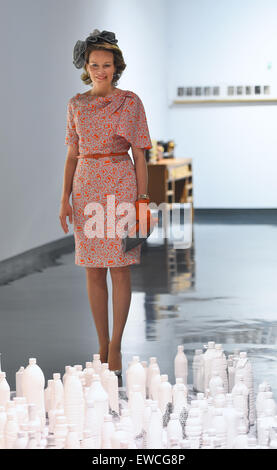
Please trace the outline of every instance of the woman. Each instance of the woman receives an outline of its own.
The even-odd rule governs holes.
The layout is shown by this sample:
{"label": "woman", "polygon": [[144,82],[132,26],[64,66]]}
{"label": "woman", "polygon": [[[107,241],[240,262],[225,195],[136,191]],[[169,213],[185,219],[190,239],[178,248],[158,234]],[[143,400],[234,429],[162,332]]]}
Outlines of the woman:
{"label": "woman", "polygon": [[[148,178],[144,150],[152,148],[144,107],[139,97],[133,92],[116,88],[117,81],[126,67],[121,51],[118,46],[114,33],[95,29],[84,41],[77,41],[73,54],[73,62],[76,68],[85,67],[81,78],[85,84],[92,84],[92,89],[82,94],[78,93],[69,100],[67,107],[67,122],[65,142],[68,146],[60,211],[60,220],[64,233],[68,232],[66,216],[74,223],[75,255],[75,263],[86,268],[87,287],[89,300],[98,335],[100,360],[109,364],[109,369],[120,375],[122,370],[121,341],[128,314],[131,298],[131,287],[130,264],[140,264],[141,245],[126,252],[122,250],[120,234],[106,231],[112,219],[116,228],[121,216],[114,211],[121,202],[132,203],[148,198],[147,191]],[[108,266],[110,270],[113,289],[112,293],[113,307],[113,331],[111,340],[109,339],[108,318],[108,293],[106,279]],[[105,232],[97,232],[97,236],[91,235],[101,218],[105,223]],[[131,145],[135,166],[127,152]],[[104,211],[98,213],[98,207],[92,204],[98,203]],[[72,190],[72,209],[68,201]],[[143,234],[145,231],[145,219],[142,223]],[[91,215],[95,209],[97,215],[96,219]]]}

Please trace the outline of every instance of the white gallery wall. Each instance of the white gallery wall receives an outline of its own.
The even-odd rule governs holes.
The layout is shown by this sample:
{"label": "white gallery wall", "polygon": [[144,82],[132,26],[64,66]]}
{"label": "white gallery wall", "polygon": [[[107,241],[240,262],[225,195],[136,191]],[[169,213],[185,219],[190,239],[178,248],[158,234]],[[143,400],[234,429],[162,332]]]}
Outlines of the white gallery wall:
{"label": "white gallery wall", "polygon": [[277,206],[276,174],[277,166],[276,105],[170,105],[172,95],[177,86],[208,86],[225,84],[269,84],[276,89],[277,21],[277,2],[273,0],[231,0],[120,0],[116,2],[109,0],[1,0],[0,36],[1,40],[1,170],[0,174],[1,194],[0,203],[2,219],[1,228],[0,261],[30,249],[73,234],[73,226],[69,224],[69,234],[64,234],[59,221],[59,214],[66,149],[64,142],[66,121],[66,103],[71,96],[88,89],[80,80],[81,69],[77,70],[72,63],[72,53],[75,42],[86,37],[95,28],[115,31],[127,65],[118,87],[132,90],[140,96],[145,107],[152,139],[173,139],[176,143],[176,158],[189,157],[193,159],[195,208],[271,208]]}
{"label": "white gallery wall", "polygon": [[90,89],[79,79],[83,69],[76,69],[72,63],[73,47],[78,39],[84,40],[94,28],[115,32],[127,66],[118,84],[119,88],[132,90],[139,95],[144,104],[148,119],[151,136],[160,135],[165,138],[166,112],[166,80],[164,64],[164,54],[166,47],[164,32],[166,25],[165,0],[119,0],[115,2],[111,0],[1,0],[0,40],[1,46],[1,113],[0,117],[1,137],[1,170],[0,174],[1,196],[0,200],[1,214],[1,230],[0,261],[27,250],[73,234],[73,225],[69,224],[69,233],[65,234],[60,226],[59,215],[64,166],[67,148],[64,143],[66,122],[66,106],[69,98],[78,92],[82,93]]}
{"label": "white gallery wall", "polygon": [[[176,143],[176,158],[193,158],[194,184],[194,207],[199,208],[277,208],[277,186],[276,182],[277,166],[277,104],[228,104],[202,104],[190,105],[180,104],[170,107],[167,114],[169,135]],[[271,85],[274,90],[273,98],[277,98],[277,0],[172,0],[167,2],[167,27],[165,32],[167,39],[166,67],[168,71],[167,90],[168,102],[177,86]]]}

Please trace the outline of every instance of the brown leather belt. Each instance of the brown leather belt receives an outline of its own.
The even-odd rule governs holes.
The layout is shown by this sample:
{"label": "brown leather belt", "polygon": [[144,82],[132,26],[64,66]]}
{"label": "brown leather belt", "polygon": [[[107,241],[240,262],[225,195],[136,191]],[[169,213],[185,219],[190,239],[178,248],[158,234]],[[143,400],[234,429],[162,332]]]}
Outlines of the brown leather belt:
{"label": "brown leather belt", "polygon": [[129,156],[128,152],[120,152],[116,153],[109,153],[103,154],[99,153],[93,154],[81,154],[76,157],[78,158],[97,158],[111,156],[116,156],[127,155]]}

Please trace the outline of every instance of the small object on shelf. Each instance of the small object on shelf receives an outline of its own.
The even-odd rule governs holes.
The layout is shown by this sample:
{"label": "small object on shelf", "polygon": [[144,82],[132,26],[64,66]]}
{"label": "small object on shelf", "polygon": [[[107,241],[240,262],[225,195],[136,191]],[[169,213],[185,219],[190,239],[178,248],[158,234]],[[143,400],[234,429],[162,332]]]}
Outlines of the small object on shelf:
{"label": "small object on shelf", "polygon": [[173,140],[171,141],[169,141],[167,145],[167,149],[168,157],[166,158],[175,158],[174,155],[174,149],[176,145],[175,144]]}
{"label": "small object on shelf", "polygon": [[163,159],[170,158],[175,158],[174,156],[174,152],[175,144],[173,140],[169,140],[171,141],[158,141],[157,144],[157,156],[156,160],[157,162]]}
{"label": "small object on shelf", "polygon": [[157,155],[156,160],[157,162],[161,160],[163,158],[164,152],[164,146],[162,141],[158,141],[157,144]]}

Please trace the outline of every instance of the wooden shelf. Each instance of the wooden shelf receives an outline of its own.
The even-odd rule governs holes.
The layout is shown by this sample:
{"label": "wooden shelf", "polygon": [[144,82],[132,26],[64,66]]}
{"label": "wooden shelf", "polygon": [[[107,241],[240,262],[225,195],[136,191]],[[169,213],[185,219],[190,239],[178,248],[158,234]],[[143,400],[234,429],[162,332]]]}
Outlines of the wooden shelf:
{"label": "wooden shelf", "polygon": [[[193,205],[193,182],[192,159],[188,158],[184,159],[174,158],[166,158],[153,163],[148,162],[148,192],[150,196],[150,200],[158,205],[162,203],[185,203],[189,202]],[[192,208],[192,215],[193,213],[193,206]]]}

